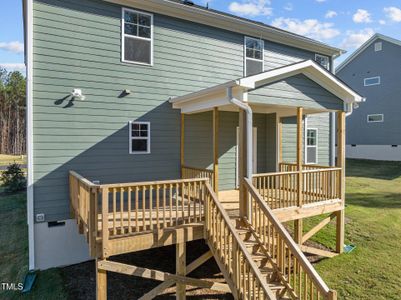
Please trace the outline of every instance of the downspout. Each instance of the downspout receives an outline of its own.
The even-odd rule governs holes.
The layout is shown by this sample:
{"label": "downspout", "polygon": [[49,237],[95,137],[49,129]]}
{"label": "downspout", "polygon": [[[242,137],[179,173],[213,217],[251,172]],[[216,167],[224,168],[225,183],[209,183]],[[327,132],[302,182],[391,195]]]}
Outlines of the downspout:
{"label": "downspout", "polygon": [[227,93],[228,101],[232,104],[243,110],[246,114],[247,138],[247,168],[246,177],[251,180],[253,173],[253,165],[252,161],[253,151],[252,146],[253,148],[253,113],[251,108],[248,104],[241,101],[233,97],[232,88],[233,87],[229,87],[228,89],[227,87]]}

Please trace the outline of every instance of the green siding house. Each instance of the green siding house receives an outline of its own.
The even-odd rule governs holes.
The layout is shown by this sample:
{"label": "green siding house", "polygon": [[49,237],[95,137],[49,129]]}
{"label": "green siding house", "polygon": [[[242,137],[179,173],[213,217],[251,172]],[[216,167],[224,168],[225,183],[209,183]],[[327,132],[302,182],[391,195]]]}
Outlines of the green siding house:
{"label": "green siding house", "polygon": [[[253,111],[252,173],[278,172],[280,162],[296,162],[297,107],[303,107],[304,141],[303,146],[304,164],[334,165],[334,113],[347,110],[353,102],[362,100],[330,72],[333,61],[342,51],[319,42],[262,24],[180,1],[166,0],[24,0],[24,10],[28,88],[28,156],[29,166],[28,209],[31,269],[42,269],[81,262],[89,259],[85,238],[78,234],[76,222],[70,216],[68,173],[71,169],[97,184],[176,179],[181,178],[183,165],[216,171],[213,143],[214,128],[218,134],[217,156],[218,170],[217,191],[233,190],[238,187],[238,147],[239,107],[230,102],[230,93]],[[219,114],[217,125],[213,123],[216,110]]]}

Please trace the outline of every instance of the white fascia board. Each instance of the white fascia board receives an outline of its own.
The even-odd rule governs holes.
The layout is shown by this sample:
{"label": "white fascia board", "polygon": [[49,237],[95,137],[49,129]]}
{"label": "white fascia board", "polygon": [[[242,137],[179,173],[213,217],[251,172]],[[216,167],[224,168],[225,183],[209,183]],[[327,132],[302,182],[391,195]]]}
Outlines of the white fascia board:
{"label": "white fascia board", "polygon": [[293,76],[297,74],[303,74],[343,100],[343,101],[348,103],[353,102],[361,102],[364,98],[355,92],[331,73],[323,69],[314,62],[309,60],[287,66],[275,69],[259,74],[245,78],[239,80],[240,85],[254,86],[268,83]]}
{"label": "white fascia board", "polygon": [[364,51],[373,43],[378,39],[384,40],[385,41],[396,45],[401,46],[401,41],[378,33],[374,35],[367,41],[362,45],[352,54],[339,65],[336,69],[336,73],[340,72],[343,68],[356,58],[361,53]]}
{"label": "white fascia board", "polygon": [[103,1],[135,8],[166,15],[198,23],[216,27],[250,36],[256,36],[260,38],[298,48],[330,56],[338,57],[347,51],[327,45],[277,28],[267,26],[263,24],[258,24],[246,19],[240,19],[233,16],[221,14],[215,11],[202,9],[176,2],[165,0],[103,0]]}

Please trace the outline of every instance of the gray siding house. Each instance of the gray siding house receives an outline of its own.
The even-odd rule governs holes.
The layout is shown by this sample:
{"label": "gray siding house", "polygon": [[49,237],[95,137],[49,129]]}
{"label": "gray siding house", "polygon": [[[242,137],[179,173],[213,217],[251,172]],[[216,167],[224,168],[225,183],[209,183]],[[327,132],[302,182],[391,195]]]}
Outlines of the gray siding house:
{"label": "gray siding house", "polygon": [[[74,170],[95,183],[111,183],[175,179],[180,178],[182,164],[205,169],[213,168],[212,130],[212,110],[187,106],[186,102],[200,91],[206,95],[216,87],[241,78],[253,78],[259,83],[248,91],[246,101],[252,104],[254,133],[253,153],[254,173],[277,171],[280,161],[296,162],[296,119],[297,107],[304,108],[304,162],[308,164],[334,165],[334,111],[350,110],[345,100],[356,96],[330,73],[334,58],[342,54],[340,50],[310,39],[265,25],[179,1],[151,0],[147,1],[129,0],[122,1],[80,0],[25,0],[24,7],[28,93],[28,142],[29,146],[28,203],[30,269],[43,269],[80,262],[89,259],[85,238],[78,234],[76,222],[70,216],[68,172]],[[220,113],[218,127],[219,137],[218,151],[219,172],[218,191],[237,188],[237,140],[238,110],[227,104],[217,106]],[[185,157],[180,162],[180,114],[185,114]],[[383,53],[390,50],[390,44],[383,42]],[[254,78],[267,73],[272,82],[265,78]]]}
{"label": "gray siding house", "polygon": [[401,87],[400,83],[401,73],[401,41],[380,34],[376,34],[364,44],[339,66],[336,71],[337,75],[359,93],[366,97],[366,102],[353,112],[347,119],[347,147],[346,152],[348,158],[401,161],[401,124],[400,120],[401,108],[400,102],[401,98]]}

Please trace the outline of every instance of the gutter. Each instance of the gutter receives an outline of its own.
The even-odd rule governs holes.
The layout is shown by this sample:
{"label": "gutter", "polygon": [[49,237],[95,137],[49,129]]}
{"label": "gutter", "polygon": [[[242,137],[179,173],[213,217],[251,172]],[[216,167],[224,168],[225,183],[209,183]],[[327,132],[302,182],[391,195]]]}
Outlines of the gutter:
{"label": "gutter", "polygon": [[251,108],[248,104],[241,101],[233,97],[232,88],[233,87],[228,87],[227,89],[227,93],[228,101],[232,104],[243,110],[246,114],[247,145],[247,168],[246,177],[250,179],[252,178],[253,171],[252,168],[252,162],[253,148],[252,150],[253,144],[253,113]]}

